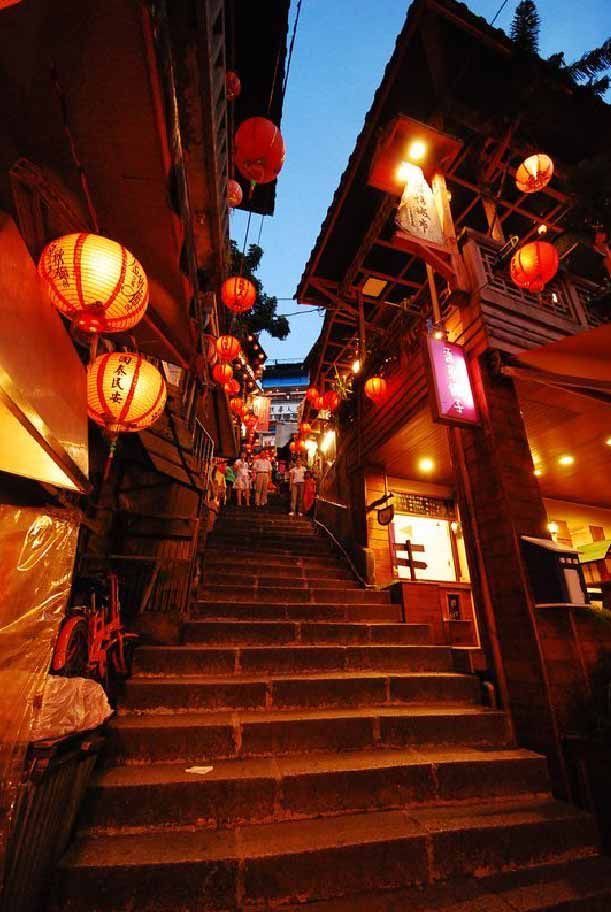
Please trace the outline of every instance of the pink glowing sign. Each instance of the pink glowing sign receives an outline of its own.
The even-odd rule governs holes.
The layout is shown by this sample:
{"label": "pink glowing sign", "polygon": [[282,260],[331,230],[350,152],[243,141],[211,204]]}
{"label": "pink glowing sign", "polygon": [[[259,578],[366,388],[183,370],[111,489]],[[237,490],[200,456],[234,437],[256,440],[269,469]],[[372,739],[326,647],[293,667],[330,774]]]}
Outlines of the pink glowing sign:
{"label": "pink glowing sign", "polygon": [[436,419],[443,422],[469,425],[478,423],[479,418],[473,395],[464,352],[460,345],[428,337],[427,344],[430,362],[435,403]]}

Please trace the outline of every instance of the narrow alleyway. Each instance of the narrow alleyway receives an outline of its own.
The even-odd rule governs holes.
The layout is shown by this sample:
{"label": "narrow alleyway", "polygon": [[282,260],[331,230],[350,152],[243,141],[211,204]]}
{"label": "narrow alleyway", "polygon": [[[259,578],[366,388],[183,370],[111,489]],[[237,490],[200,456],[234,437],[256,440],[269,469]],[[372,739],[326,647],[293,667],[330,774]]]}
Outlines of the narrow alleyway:
{"label": "narrow alleyway", "polygon": [[264,510],[225,510],[205,551],[205,578],[183,632],[183,646],[140,648],[119,716],[113,723],[106,766],[90,789],[77,838],[60,868],[54,911],[163,912],[307,907],[318,912],[391,912],[438,909],[451,912],[569,909],[601,910],[610,908],[606,862],[596,857],[596,838],[590,817],[550,797],[545,760],[511,745],[504,714],[481,706],[479,679],[454,672],[452,650],[431,644],[428,627],[400,623],[400,610],[385,593],[364,590],[329,545],[305,519],[291,520],[274,505]]}

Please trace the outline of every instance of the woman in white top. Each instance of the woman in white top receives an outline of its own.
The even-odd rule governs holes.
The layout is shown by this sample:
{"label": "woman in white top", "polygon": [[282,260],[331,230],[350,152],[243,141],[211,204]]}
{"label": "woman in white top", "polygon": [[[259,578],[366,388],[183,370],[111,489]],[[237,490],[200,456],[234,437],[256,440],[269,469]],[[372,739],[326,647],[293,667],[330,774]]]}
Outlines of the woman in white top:
{"label": "woman in white top", "polygon": [[248,507],[250,500],[250,469],[248,463],[243,456],[234,463],[234,470],[236,478],[235,482],[236,500],[237,505],[242,505],[243,500]]}
{"label": "woman in white top", "polygon": [[300,456],[298,456],[295,464],[291,469],[289,473],[291,501],[291,507],[289,515],[294,516],[296,511],[298,516],[303,516],[302,508],[304,483],[306,468]]}

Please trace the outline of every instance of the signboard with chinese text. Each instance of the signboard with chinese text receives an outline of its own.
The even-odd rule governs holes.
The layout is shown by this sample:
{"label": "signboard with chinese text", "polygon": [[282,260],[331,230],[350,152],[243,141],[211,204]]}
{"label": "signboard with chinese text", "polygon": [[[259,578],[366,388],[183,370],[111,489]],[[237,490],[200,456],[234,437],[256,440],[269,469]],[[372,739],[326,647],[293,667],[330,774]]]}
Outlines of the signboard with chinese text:
{"label": "signboard with chinese text", "polygon": [[428,336],[427,342],[433,397],[434,420],[450,424],[474,425],[479,422],[478,411],[474,399],[464,351],[460,345]]}
{"label": "signboard with chinese text", "polygon": [[419,240],[439,245],[444,245],[444,237],[432,190],[425,178],[422,169],[418,166],[405,162],[400,166],[404,169],[406,181],[401,201],[396,214],[396,225],[404,232]]}
{"label": "signboard with chinese text", "polygon": [[258,396],[254,399],[253,408],[258,420],[256,427],[256,433],[267,433],[269,429],[270,412],[271,402],[271,397],[265,396]]}

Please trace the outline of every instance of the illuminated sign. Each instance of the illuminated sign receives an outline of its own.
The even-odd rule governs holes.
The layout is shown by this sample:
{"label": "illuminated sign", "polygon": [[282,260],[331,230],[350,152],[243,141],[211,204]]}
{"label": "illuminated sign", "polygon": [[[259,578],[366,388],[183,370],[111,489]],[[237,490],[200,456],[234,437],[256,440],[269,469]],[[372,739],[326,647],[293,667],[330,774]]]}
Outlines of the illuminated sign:
{"label": "illuminated sign", "polygon": [[254,400],[253,409],[258,419],[256,427],[256,431],[259,433],[267,433],[269,429],[271,398],[266,396],[257,396]]}
{"label": "illuminated sign", "polygon": [[479,418],[473,395],[464,352],[461,346],[446,341],[427,337],[427,344],[433,393],[434,417],[437,421],[453,424],[465,424],[470,425],[478,423]]}

